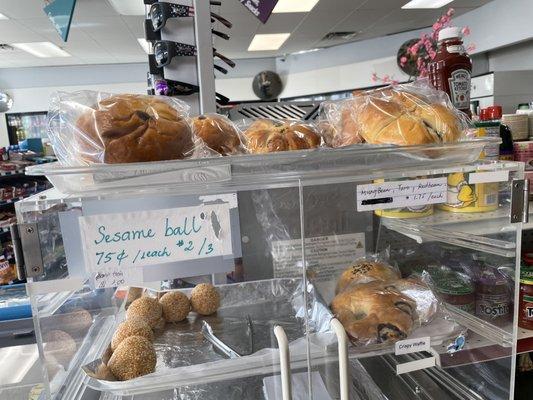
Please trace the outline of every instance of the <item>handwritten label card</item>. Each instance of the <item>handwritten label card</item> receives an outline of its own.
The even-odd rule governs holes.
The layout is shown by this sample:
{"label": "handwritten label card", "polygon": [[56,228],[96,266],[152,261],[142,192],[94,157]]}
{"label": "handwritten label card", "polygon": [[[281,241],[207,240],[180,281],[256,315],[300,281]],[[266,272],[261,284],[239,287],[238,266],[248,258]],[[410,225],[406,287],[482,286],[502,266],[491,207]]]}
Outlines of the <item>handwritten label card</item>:
{"label": "handwritten label card", "polygon": [[391,209],[442,203],[446,202],[447,196],[447,177],[441,177],[439,178],[420,179],[395,181],[373,184],[357,185],[357,211],[366,211],[380,209]]}
{"label": "handwritten label card", "polygon": [[95,281],[98,287],[112,286],[129,283],[132,279],[139,280],[142,275],[141,267],[145,266],[233,254],[232,253],[229,208],[230,204],[219,204],[157,210],[95,215],[80,217],[80,227],[86,268],[97,275]]}

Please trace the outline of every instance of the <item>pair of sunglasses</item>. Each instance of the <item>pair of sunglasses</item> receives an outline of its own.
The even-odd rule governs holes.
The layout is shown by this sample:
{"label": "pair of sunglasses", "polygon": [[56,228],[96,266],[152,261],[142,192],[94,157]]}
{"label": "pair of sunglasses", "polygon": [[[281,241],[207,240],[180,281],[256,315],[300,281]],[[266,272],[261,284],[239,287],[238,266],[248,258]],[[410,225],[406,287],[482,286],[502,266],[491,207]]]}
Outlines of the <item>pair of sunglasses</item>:
{"label": "pair of sunglasses", "polygon": [[[197,50],[196,46],[192,45],[175,42],[165,40],[155,41],[154,50],[155,61],[158,68],[164,67],[170,64],[172,59],[177,56],[197,56]],[[216,51],[216,49],[213,49],[213,55],[221,60],[231,67],[235,67],[235,63],[231,60]]]}
{"label": "pair of sunglasses", "polygon": [[[164,79],[166,80],[157,80],[154,86],[155,94],[159,95],[172,96],[187,96],[200,91],[198,86],[183,82]],[[215,93],[216,99],[218,103],[222,104],[226,104],[229,102],[229,98],[226,97],[219,93]]]}
{"label": "pair of sunglasses", "polygon": [[[194,16],[194,8],[192,7],[178,4],[163,2],[158,2],[151,5],[149,13],[149,17],[152,23],[153,30],[157,32],[165,26],[168,19],[173,18],[191,17]],[[211,18],[212,22],[217,21],[228,28],[232,27],[231,23],[216,13],[211,12]],[[220,1],[211,1],[210,5],[221,5]]]}

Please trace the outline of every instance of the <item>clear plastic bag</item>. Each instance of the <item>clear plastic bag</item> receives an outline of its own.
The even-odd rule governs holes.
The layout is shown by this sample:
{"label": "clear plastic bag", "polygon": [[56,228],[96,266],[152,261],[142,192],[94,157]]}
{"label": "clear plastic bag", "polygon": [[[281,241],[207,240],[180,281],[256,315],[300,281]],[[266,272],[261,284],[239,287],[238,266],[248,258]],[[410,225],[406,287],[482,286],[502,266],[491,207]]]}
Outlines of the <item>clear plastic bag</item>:
{"label": "clear plastic bag", "polygon": [[379,281],[372,281],[350,286],[338,294],[331,303],[331,310],[343,325],[347,333],[355,345],[368,345],[378,343],[390,343],[407,338],[418,324],[417,303],[413,298],[404,294],[390,283]]}
{"label": "clear plastic bag", "polygon": [[96,163],[124,163],[183,159],[191,156],[194,149],[193,137],[188,119],[189,106],[183,102],[170,97],[126,94],[114,94],[92,91],[80,91],[72,93],[57,92],[52,95],[48,117],[49,121],[49,136],[57,156],[63,165],[86,165]]}
{"label": "clear plastic bag", "polygon": [[219,114],[207,114],[198,116],[192,118],[192,127],[195,138],[200,141],[215,154],[224,156],[244,153],[246,151],[242,139],[242,134],[235,124],[226,117]]}
{"label": "clear plastic bag", "polygon": [[447,143],[457,141],[465,137],[465,132],[471,124],[468,118],[465,114],[454,108],[446,94],[433,88],[427,80],[420,80],[413,83],[389,86],[374,90],[355,92],[353,98],[343,100],[336,102],[324,102],[320,107],[319,126],[326,126],[325,121],[331,126],[329,134],[333,138],[329,141],[333,147],[339,147],[357,143],[362,140],[372,144],[416,145],[436,143]]}
{"label": "clear plastic bag", "polygon": [[301,150],[317,148],[321,146],[322,142],[321,138],[314,124],[293,120],[279,120],[259,119],[250,124],[244,131],[244,135],[246,142],[246,146],[249,153],[257,154],[293,150]]}
{"label": "clear plastic bag", "polygon": [[343,271],[337,282],[336,293],[339,293],[349,288],[354,285],[373,281],[390,282],[398,280],[401,276],[398,268],[388,264],[385,260],[388,259],[387,254],[372,254],[356,260],[354,264]]}

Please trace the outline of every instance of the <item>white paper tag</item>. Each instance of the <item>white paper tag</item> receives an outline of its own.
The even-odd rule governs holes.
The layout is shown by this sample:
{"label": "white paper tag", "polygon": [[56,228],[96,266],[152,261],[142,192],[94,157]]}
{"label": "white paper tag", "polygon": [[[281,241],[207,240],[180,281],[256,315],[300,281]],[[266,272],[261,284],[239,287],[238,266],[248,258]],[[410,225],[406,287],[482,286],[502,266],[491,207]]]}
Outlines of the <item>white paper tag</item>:
{"label": "white paper tag", "polygon": [[428,351],[430,350],[430,337],[423,337],[421,338],[416,338],[399,341],[395,343],[395,354],[398,355],[413,353],[415,352]]}
{"label": "white paper tag", "polygon": [[232,255],[231,232],[229,214],[230,204],[217,204],[157,210],[95,215],[80,217],[80,228],[86,269],[96,275],[95,282],[103,287],[127,284],[133,280],[137,281],[143,276],[140,267],[152,265],[218,256]]}
{"label": "white paper tag", "polygon": [[376,184],[357,185],[357,211],[366,211],[380,209],[391,209],[442,203],[446,202],[447,196],[447,177],[441,177],[437,178],[392,181]]}
{"label": "white paper tag", "polygon": [[489,183],[500,182],[507,182],[509,179],[509,170],[501,170],[497,171],[493,171],[481,172],[469,173],[469,184]]}
{"label": "white paper tag", "polygon": [[411,372],[436,366],[436,359],[435,355],[430,357],[421,359],[400,364],[399,363],[396,367],[397,376],[398,375]]}

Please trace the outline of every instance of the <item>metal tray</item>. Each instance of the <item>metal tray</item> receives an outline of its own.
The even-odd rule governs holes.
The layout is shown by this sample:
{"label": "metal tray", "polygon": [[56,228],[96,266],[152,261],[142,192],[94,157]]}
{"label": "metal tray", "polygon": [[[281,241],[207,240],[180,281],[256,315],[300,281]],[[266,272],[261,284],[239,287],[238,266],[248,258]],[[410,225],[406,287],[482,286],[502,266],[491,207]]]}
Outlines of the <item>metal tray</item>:
{"label": "metal tray", "polygon": [[[279,368],[277,345],[273,332],[274,325],[282,325],[290,341],[291,359],[305,368],[307,357],[307,343],[305,337],[306,328],[304,318],[306,310],[311,319],[307,327],[311,335],[324,334],[333,340],[329,327],[332,314],[311,285],[307,284],[307,301],[308,307],[304,307],[303,285],[301,279],[274,279],[218,286],[221,296],[221,306],[216,315],[198,318],[191,313],[188,320],[181,323],[167,324],[162,333],[156,336],[154,343],[157,356],[156,372],[128,381],[108,381],[95,378],[95,372],[101,361],[101,357],[81,367],[89,377],[88,386],[96,390],[109,392],[123,396],[150,392],[181,386],[203,384],[277,372]],[[209,322],[215,334],[231,347],[244,356],[228,359],[215,349],[201,334],[201,323],[204,319]],[[327,344],[322,337],[320,343],[314,350],[323,355],[324,350],[322,346]],[[253,340],[250,340],[247,318],[251,318]],[[103,339],[110,341],[109,337]]]}

